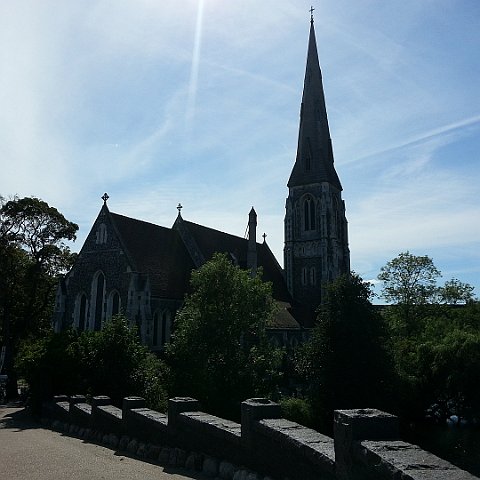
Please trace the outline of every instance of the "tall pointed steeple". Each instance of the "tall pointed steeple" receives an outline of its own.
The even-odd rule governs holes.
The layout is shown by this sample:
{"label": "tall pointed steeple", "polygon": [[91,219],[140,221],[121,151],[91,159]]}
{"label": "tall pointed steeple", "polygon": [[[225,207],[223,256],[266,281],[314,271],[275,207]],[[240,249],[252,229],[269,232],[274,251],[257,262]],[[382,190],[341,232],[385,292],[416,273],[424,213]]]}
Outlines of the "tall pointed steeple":
{"label": "tall pointed steeple", "polygon": [[300,122],[296,160],[288,183],[289,187],[325,181],[330,183],[340,190],[343,189],[334,167],[333,152],[326,109],[322,77],[318,56],[313,19],[312,17],[310,28],[306,69],[300,115]]}
{"label": "tall pointed steeple", "polygon": [[288,183],[289,195],[286,201],[284,262],[287,285],[305,326],[311,325],[315,317],[315,311],[324,298],[326,284],[350,269],[347,225],[344,202],[341,197],[342,187],[334,165],[333,152],[325,103],[322,77],[318,57],[314,26],[312,17],[310,27],[306,69],[301,108],[297,152],[296,159]]}

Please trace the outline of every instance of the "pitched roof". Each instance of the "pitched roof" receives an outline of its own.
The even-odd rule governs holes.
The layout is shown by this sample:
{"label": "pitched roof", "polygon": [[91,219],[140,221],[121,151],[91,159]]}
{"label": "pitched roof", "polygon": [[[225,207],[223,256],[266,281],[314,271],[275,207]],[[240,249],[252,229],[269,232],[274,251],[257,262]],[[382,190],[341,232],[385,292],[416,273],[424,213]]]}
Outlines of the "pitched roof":
{"label": "pitched roof", "polygon": [[[247,269],[247,262],[248,240],[243,238],[239,237],[187,221],[183,220],[183,223],[195,240],[197,245],[205,259],[211,259],[214,253],[226,253],[243,269]],[[263,269],[263,280],[273,283],[273,295],[275,299],[287,302],[291,302],[291,298],[286,285],[281,268],[270,249],[266,243],[257,243],[257,265]]]}
{"label": "pitched roof", "polygon": [[[188,290],[191,271],[196,267],[178,230],[162,227],[151,223],[109,212],[112,223],[117,232],[126,254],[136,272],[141,275],[140,281],[150,280],[152,295],[163,298],[181,299]],[[184,220],[180,218],[182,225],[194,240],[204,259],[209,260],[216,253],[227,253],[240,268],[247,268],[248,240]],[[278,312],[269,327],[285,329],[300,328],[291,313],[291,298],[286,286],[281,268],[267,244],[256,243],[258,260],[257,265],[263,269],[262,279],[272,283],[273,295],[280,307]]]}
{"label": "pitched roof", "polygon": [[126,250],[127,254],[132,261],[137,272],[149,275],[151,284],[152,294],[160,297],[182,299],[188,287],[191,270],[194,268],[193,264],[184,245],[177,232],[171,229],[167,228],[114,213],[110,213],[114,225]]}

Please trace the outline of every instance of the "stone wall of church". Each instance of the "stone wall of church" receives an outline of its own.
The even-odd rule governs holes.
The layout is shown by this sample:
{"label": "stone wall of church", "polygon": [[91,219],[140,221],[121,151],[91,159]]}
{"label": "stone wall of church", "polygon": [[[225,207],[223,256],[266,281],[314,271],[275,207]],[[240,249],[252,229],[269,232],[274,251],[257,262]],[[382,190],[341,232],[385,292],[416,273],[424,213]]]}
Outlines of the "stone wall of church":
{"label": "stone wall of church", "polygon": [[128,260],[111,226],[108,215],[100,214],[86,240],[74,266],[65,279],[66,294],[63,321],[63,327],[73,325],[81,330],[93,330],[102,325],[107,317],[111,315],[125,309],[128,304],[128,294],[130,285],[132,281],[132,275]]}

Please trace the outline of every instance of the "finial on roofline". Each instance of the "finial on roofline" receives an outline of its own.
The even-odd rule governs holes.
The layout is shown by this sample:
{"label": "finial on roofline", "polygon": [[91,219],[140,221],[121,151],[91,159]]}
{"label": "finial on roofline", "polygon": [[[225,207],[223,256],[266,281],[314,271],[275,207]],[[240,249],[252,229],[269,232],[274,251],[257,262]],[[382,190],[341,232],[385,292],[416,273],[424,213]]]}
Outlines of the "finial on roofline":
{"label": "finial on roofline", "polygon": [[312,5],[310,9],[310,11],[309,9],[311,16],[311,24],[315,23],[314,22],[313,13],[315,9]]}
{"label": "finial on roofline", "polygon": [[262,238],[263,236],[263,242],[266,243],[266,239],[267,235],[266,233],[263,233]]}
{"label": "finial on roofline", "polygon": [[182,203],[178,203],[177,208],[178,212],[178,216],[181,216],[181,211],[183,207],[181,204]]}
{"label": "finial on roofline", "polygon": [[109,196],[106,192],[102,195],[101,199],[104,201],[104,205],[108,204],[107,203],[108,198],[109,200]]}

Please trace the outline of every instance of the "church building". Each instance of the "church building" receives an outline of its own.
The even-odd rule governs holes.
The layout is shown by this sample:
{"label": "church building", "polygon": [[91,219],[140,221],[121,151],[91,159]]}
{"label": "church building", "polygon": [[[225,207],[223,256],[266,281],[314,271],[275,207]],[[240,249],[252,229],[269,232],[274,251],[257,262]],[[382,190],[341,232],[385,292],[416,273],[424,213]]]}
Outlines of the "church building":
{"label": "church building", "polygon": [[292,346],[303,339],[306,331],[314,322],[315,312],[325,295],[325,284],[350,269],[345,206],[341,195],[342,187],[335,169],[312,17],[310,28],[306,70],[300,117],[297,155],[288,183],[289,193],[286,203],[285,224],[284,269],[280,266],[265,240],[257,243],[257,215],[252,206],[248,218],[248,238],[239,237],[185,220],[182,216],[182,206],[178,206],[178,214],[172,228],[164,227],[111,212],[107,205],[108,195],[103,195],[103,205],[73,267],[58,286],[53,320],[56,332],[72,325],[79,330],[100,330],[105,321],[121,311],[138,327],[142,341],[154,351],[161,350],[172,332],[174,317],[188,291],[191,271],[205,263],[216,253],[226,253],[235,265],[255,272],[261,266],[264,280],[273,283],[273,295],[279,306],[278,313],[268,327],[271,340],[280,345]]}

